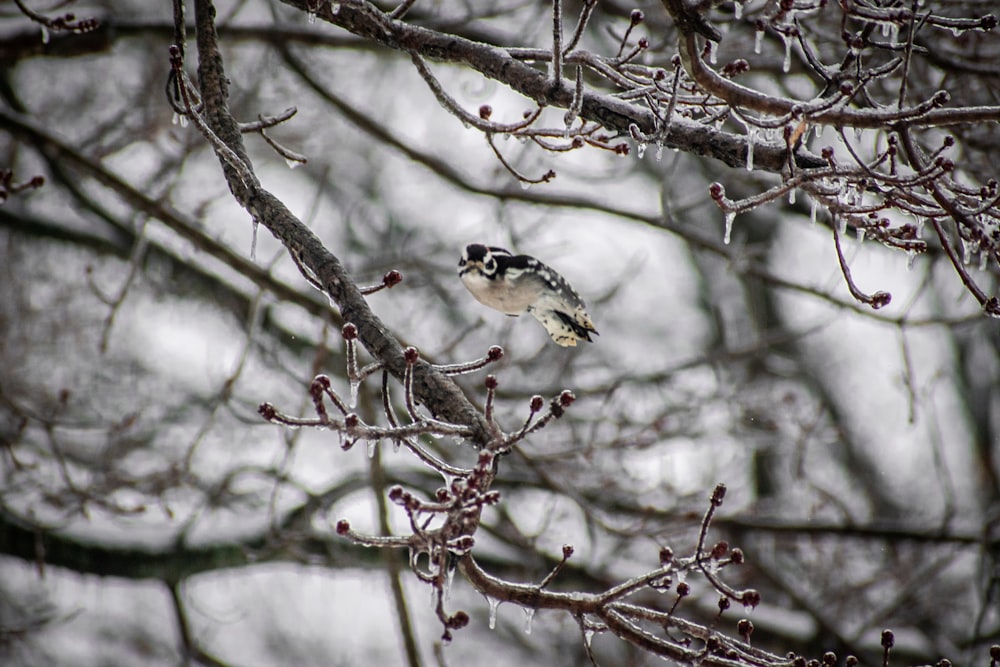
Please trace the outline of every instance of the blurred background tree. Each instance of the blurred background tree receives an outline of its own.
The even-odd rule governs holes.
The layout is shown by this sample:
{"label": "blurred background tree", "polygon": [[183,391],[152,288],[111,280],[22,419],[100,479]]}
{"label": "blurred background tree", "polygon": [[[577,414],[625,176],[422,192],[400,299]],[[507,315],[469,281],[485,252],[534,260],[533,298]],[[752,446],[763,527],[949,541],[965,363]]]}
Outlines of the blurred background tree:
{"label": "blurred background tree", "polygon": [[[18,0],[0,9],[0,254],[0,471],[0,655],[5,664],[479,664],[656,664],[659,649],[707,651],[710,660],[775,663],[740,644],[819,660],[827,650],[875,662],[886,652],[883,627],[895,630],[894,663],[985,662],[1000,633],[1000,494],[997,168],[1000,50],[989,2],[726,2],[694,8],[681,2],[416,2],[238,1],[211,6],[118,1],[67,7]],[[601,336],[586,348],[559,349],[535,323],[485,310],[464,290],[454,271],[463,247],[476,240],[537,256],[560,271],[584,295]],[[364,535],[413,535],[404,493],[427,499],[477,468],[488,481],[477,499],[474,560],[508,585],[486,599],[466,556],[451,587],[418,581],[435,563],[407,561],[405,549],[366,549]],[[598,617],[534,607],[511,582],[546,583],[545,590],[595,594],[692,555],[705,569],[636,584],[629,600],[697,627],[645,630],[653,642],[626,641]],[[383,364],[393,413],[427,410],[457,428],[429,427],[409,440],[369,430],[389,426],[378,373],[353,383],[351,368]],[[492,470],[471,445],[499,451],[484,405],[508,435],[548,414],[565,389],[576,397],[562,417],[513,444]],[[500,384],[486,390],[482,372],[452,377],[402,356],[407,344],[436,365],[469,362],[502,345],[503,358],[488,365]],[[314,424],[322,373],[358,421],[336,413],[324,429],[275,425],[270,420]],[[763,602],[719,613],[719,597],[753,588]],[[730,491],[709,525],[704,516],[717,481]],[[403,283],[363,297],[353,287],[381,284],[393,270]],[[345,322],[357,323],[360,359],[342,335]],[[700,630],[726,638],[729,657]]]}

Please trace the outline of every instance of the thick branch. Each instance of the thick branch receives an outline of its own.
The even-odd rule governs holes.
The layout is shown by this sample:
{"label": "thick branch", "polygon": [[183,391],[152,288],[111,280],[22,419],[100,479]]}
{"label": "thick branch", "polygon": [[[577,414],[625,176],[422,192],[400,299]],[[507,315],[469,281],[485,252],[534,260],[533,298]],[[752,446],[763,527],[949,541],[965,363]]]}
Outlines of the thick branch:
{"label": "thick branch", "polygon": [[[357,326],[360,339],[370,354],[398,378],[402,378],[406,367],[402,347],[373,312],[351,277],[335,255],[325,248],[320,239],[288,210],[279,199],[254,182],[246,183],[228,159],[220,159],[229,186],[237,200],[249,212],[255,223],[263,224],[296,257],[300,264],[308,268],[340,309],[343,319]],[[199,0],[195,5],[199,62],[198,73],[206,122],[213,133],[250,169],[250,162],[243,145],[240,128],[228,109],[228,87],[214,25],[214,8],[209,0]],[[474,430],[473,440],[482,446],[490,439],[490,433],[483,416],[465,397],[453,381],[421,360],[413,367],[413,390],[418,399],[437,417],[445,421],[469,426]]]}
{"label": "thick branch", "polygon": [[[335,14],[327,2],[317,9],[307,0],[282,0],[288,4],[305,11],[314,11],[317,17],[384,46],[436,60],[465,65],[489,78],[500,82],[541,105],[569,109],[574,103],[575,81],[562,79],[555,81],[544,72],[516,59],[505,49],[393,20],[367,2],[339,3]],[[650,110],[610,95],[584,90],[579,117],[596,122],[622,135],[628,135],[630,126],[635,126],[644,135],[660,134],[666,137],[664,145],[698,155],[717,159],[732,167],[745,167],[747,144],[745,137],[719,131],[698,123],[675,118],[670,121],[669,132],[660,132],[658,121]],[[762,170],[779,172],[789,163],[785,145],[760,142],[755,148],[755,165]],[[826,165],[819,158],[800,151],[795,157],[800,167],[816,167]]]}
{"label": "thick branch", "polygon": [[309,555],[327,558],[342,565],[348,563],[353,567],[381,567],[381,558],[377,552],[361,550],[339,540],[299,536],[295,538],[294,556],[265,535],[243,541],[194,547],[178,546],[163,548],[114,545],[103,544],[31,526],[0,510],[0,553],[34,563],[41,567],[54,566],[85,574],[103,577],[111,576],[128,579],[152,579],[173,583],[202,572],[243,567],[260,562],[297,560]]}

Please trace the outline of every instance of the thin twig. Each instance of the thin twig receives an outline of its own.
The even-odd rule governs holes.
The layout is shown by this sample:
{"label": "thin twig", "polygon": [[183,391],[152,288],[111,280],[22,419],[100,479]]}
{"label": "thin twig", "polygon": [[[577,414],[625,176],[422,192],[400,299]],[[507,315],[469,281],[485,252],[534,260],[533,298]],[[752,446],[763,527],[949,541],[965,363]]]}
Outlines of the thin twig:
{"label": "thin twig", "polygon": [[562,85],[563,51],[562,44],[563,33],[562,28],[562,0],[552,0],[553,41],[551,65],[551,77],[554,87],[558,87]]}
{"label": "thin twig", "polygon": [[878,291],[869,295],[860,290],[854,282],[852,278],[851,272],[843,252],[840,239],[839,224],[835,219],[831,225],[833,233],[839,264],[849,290],[852,296],[859,301],[868,305],[873,309],[879,309],[889,304],[891,300],[891,296],[888,292]]}
{"label": "thin twig", "polygon": [[579,19],[572,35],[569,41],[564,48],[563,55],[567,55],[573,51],[579,42],[595,7],[596,7],[598,0],[585,0],[581,9]]}

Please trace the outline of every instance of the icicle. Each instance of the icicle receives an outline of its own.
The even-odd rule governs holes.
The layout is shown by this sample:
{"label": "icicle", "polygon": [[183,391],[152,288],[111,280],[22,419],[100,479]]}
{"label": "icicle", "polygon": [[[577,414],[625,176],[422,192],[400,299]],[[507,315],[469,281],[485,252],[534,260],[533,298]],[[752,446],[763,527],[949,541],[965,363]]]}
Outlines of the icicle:
{"label": "icicle", "polygon": [[497,616],[497,611],[501,601],[496,598],[487,598],[489,606],[489,629],[493,630],[495,628]]}
{"label": "icicle", "polygon": [[[439,471],[439,474],[441,474],[443,481],[443,487],[446,489],[451,489],[453,482],[460,478],[456,478],[443,471]],[[488,600],[489,599],[487,596],[483,596]]]}
{"label": "icicle", "polygon": [[743,9],[743,4],[741,0],[736,0],[734,3],[734,18],[739,21],[742,17]]}
{"label": "icicle", "polygon": [[315,24],[316,20],[316,13],[313,11],[307,11],[307,22],[310,24]]}
{"label": "icicle", "polygon": [[41,25],[41,38],[43,44],[48,44],[50,40],[50,33],[45,25]]}
{"label": "icicle", "polygon": [[764,34],[764,30],[758,29],[755,35],[754,49],[754,53],[759,55],[761,53]]}
{"label": "icicle", "polygon": [[301,161],[289,158],[286,158],[285,161],[288,168],[292,170],[296,169],[302,165]]}
{"label": "icicle", "polygon": [[963,238],[961,240],[963,252],[963,264],[967,265],[970,263],[972,251],[972,243],[967,241]]}
{"label": "icicle", "polygon": [[846,216],[839,216],[837,220],[838,228],[839,233],[842,235],[846,233],[847,225],[847,220]]}
{"label": "icicle", "polygon": [[532,630],[532,624],[535,613],[535,609],[531,608],[526,608],[524,609],[526,617],[524,629],[525,633],[530,635]]}
{"label": "icicle", "polygon": [[794,205],[796,202],[796,194],[797,188],[791,188],[789,192],[788,201],[790,205]]}
{"label": "icicle", "polygon": [[847,182],[842,179],[833,179],[832,185],[837,188],[837,202],[843,206],[846,206],[846,200]]}
{"label": "icicle", "polygon": [[401,442],[399,439],[395,439],[392,441],[392,445],[393,453],[398,453],[399,450],[401,446]]}
{"label": "icicle", "polygon": [[354,409],[357,405],[360,383],[352,380],[350,383],[350,396],[349,407]]}
{"label": "icicle", "polygon": [[863,226],[859,226],[856,228],[857,240],[860,245],[864,242],[866,234],[866,230]]}
{"label": "icicle", "polygon": [[645,142],[638,142],[637,145],[637,151],[636,151],[638,159],[642,159],[646,151],[647,145]]}
{"label": "icicle", "polygon": [[814,226],[816,224],[818,209],[818,203],[814,198],[811,202],[810,219],[810,225]]}
{"label": "icicle", "polygon": [[747,126],[747,152],[746,167],[747,171],[753,171],[754,163],[754,149],[759,129],[754,126]]}
{"label": "icicle", "polygon": [[367,440],[367,453],[369,459],[373,458],[376,450],[377,440]]}
{"label": "icicle", "polygon": [[449,568],[446,574],[446,577],[442,592],[444,601],[448,601],[450,597],[450,593],[452,586],[455,574],[456,568]]}
{"label": "icicle", "polygon": [[717,59],[718,43],[712,40],[708,40],[709,60],[710,64],[715,65],[717,64]]}
{"label": "icicle", "polygon": [[780,33],[785,46],[785,54],[782,67],[783,72],[787,73],[790,71],[791,61],[791,52],[792,40],[788,36],[783,33]]}
{"label": "icicle", "polygon": [[730,211],[725,214],[725,222],[724,243],[729,246],[730,243],[733,224],[736,215],[735,211]]}
{"label": "icicle", "polygon": [[980,272],[986,271],[988,265],[989,253],[981,250],[980,252],[979,269]]}
{"label": "icicle", "polygon": [[255,219],[252,224],[252,238],[250,254],[251,260],[255,262],[256,260],[256,251],[258,236],[259,222]]}
{"label": "icicle", "polygon": [[[592,640],[595,633],[595,630],[591,628],[586,628],[584,631],[584,638],[587,648],[591,647]],[[735,6],[740,7],[740,5],[738,4]]]}
{"label": "icicle", "polygon": [[662,158],[663,152],[664,147],[662,143],[657,143],[657,146],[655,156],[656,162],[660,162]]}
{"label": "icicle", "polygon": [[907,261],[906,265],[908,271],[913,269],[915,259],[917,254],[916,251],[911,249],[907,251]]}

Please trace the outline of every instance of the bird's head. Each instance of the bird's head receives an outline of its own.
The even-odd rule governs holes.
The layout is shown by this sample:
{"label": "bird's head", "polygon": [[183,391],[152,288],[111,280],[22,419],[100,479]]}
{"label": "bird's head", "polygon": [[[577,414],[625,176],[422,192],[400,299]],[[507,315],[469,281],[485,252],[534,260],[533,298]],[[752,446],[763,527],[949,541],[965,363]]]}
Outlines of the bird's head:
{"label": "bird's head", "polygon": [[476,271],[486,277],[493,277],[498,270],[497,255],[510,256],[510,252],[502,248],[492,247],[477,243],[473,243],[466,246],[458,265],[458,272],[460,276]]}

